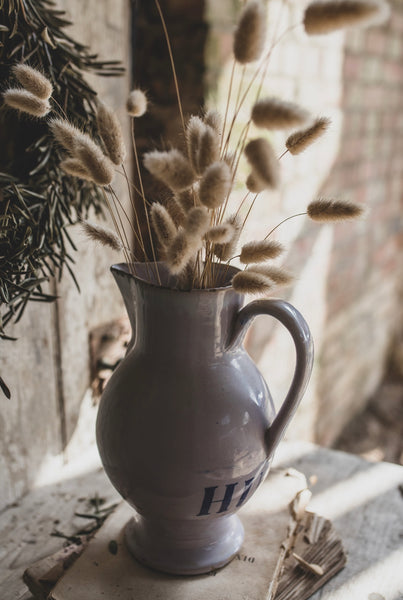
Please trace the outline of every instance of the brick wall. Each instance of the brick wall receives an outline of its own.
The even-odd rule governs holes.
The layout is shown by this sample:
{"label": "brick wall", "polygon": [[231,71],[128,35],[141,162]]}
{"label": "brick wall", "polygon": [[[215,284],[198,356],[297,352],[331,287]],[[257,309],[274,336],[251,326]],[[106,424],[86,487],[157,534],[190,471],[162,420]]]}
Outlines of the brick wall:
{"label": "brick wall", "polygon": [[[278,237],[289,245],[289,251],[284,263],[299,276],[294,288],[284,294],[304,314],[313,332],[316,349],[314,373],[306,396],[288,435],[330,444],[353,414],[360,410],[382,379],[390,351],[402,325],[401,295],[402,265],[402,207],[403,101],[403,4],[394,0],[392,18],[386,26],[350,33],[346,36],[339,34],[309,40],[296,30],[275,53],[267,88],[281,94],[294,91],[294,97],[313,112],[332,116],[333,123],[330,135],[300,157],[285,157],[283,161],[283,188],[281,194],[268,196],[261,204],[249,229],[259,235],[271,223],[297,211],[318,194],[354,200],[368,207],[366,219],[330,227],[296,220],[283,226]],[[269,381],[277,399],[284,395],[289,381],[293,350],[286,336],[262,320],[249,336],[249,347]],[[296,13],[292,9],[284,18],[285,23],[295,23]],[[281,149],[282,139],[278,136],[274,140]]]}

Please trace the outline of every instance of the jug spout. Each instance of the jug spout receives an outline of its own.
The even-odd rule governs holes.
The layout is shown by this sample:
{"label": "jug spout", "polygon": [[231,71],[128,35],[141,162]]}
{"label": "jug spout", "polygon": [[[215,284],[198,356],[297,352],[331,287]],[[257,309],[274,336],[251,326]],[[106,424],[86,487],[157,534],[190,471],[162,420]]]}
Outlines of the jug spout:
{"label": "jug spout", "polygon": [[124,302],[130,322],[132,330],[132,336],[127,349],[128,353],[134,345],[136,337],[136,297],[134,284],[134,280],[126,264],[117,264],[111,266],[111,272],[118,286]]}

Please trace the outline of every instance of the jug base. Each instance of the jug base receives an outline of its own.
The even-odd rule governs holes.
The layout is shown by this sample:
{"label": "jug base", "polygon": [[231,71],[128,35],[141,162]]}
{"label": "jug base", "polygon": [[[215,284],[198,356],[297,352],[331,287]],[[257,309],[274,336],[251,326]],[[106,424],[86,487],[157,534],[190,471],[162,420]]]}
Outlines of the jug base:
{"label": "jug base", "polygon": [[243,542],[244,536],[243,526],[239,518],[235,515],[222,516],[212,520],[162,520],[154,521],[137,514],[125,526],[125,541],[130,552],[139,562],[146,566],[166,573],[178,575],[195,575],[210,572],[227,564],[238,552]]}

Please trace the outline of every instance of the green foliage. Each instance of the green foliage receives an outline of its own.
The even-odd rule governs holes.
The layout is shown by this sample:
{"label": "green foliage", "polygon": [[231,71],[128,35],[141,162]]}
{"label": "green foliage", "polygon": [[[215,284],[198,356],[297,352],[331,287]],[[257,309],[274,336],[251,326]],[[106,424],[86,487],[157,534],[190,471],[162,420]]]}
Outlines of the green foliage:
{"label": "green foliage", "polygon": [[[80,218],[85,218],[91,207],[97,214],[103,211],[103,198],[93,183],[80,181],[67,175],[59,168],[60,152],[49,133],[46,120],[38,120],[1,105],[0,110],[0,337],[8,339],[5,328],[8,323],[19,321],[28,301],[52,301],[53,297],[44,291],[44,284],[51,276],[60,277],[65,267],[73,277],[71,252],[76,250],[68,232],[68,227]],[[95,128],[95,92],[86,82],[83,76],[85,71],[103,75],[117,75],[123,72],[117,61],[101,62],[83,46],[67,35],[64,30],[70,23],[64,16],[64,12],[56,9],[52,0],[0,0],[0,81],[14,88],[11,72],[12,65],[22,62],[41,70],[54,86],[53,99],[55,112],[60,116],[68,115],[69,120],[92,135]]]}

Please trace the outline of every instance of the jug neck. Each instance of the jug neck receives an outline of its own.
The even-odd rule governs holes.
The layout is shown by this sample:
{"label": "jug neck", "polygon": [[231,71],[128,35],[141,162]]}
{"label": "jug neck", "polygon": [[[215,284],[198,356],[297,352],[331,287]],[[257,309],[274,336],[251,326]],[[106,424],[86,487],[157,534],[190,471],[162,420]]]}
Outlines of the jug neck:
{"label": "jug neck", "polygon": [[166,361],[180,357],[186,359],[192,353],[212,359],[222,355],[225,350],[236,316],[243,303],[243,297],[230,287],[201,290],[182,291],[152,284],[138,276],[134,276],[120,265],[115,265],[112,270],[123,296],[133,330],[133,341],[137,351],[151,353],[155,356],[163,355]]}

